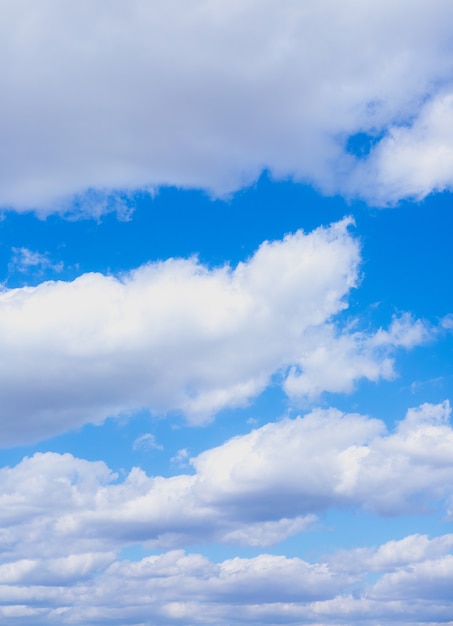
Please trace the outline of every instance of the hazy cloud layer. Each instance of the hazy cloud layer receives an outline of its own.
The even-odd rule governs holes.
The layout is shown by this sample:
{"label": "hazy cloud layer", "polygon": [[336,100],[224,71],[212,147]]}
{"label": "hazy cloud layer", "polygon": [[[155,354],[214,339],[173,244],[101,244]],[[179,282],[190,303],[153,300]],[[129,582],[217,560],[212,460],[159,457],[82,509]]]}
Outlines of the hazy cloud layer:
{"label": "hazy cloud layer", "polygon": [[420,322],[405,316],[393,321],[388,330],[367,333],[342,327],[334,317],[347,307],[346,296],[357,283],[359,244],[348,232],[348,219],[306,235],[301,231],[280,241],[263,243],[253,257],[235,267],[208,269],[193,259],[174,259],[147,265],[121,277],[85,273],[73,282],[51,281],[36,286],[10,290],[0,293],[0,345],[1,409],[0,431],[3,445],[33,441],[90,422],[100,422],[108,416],[145,407],[154,412],[182,411],[192,423],[207,420],[222,408],[240,406],[263,391],[276,371],[291,396],[315,397],[323,391],[350,391],[359,378],[374,380],[393,377],[392,355],[398,347],[410,348],[425,341],[432,332]]}
{"label": "hazy cloud layer", "polygon": [[[38,5],[32,0],[2,0],[0,83],[2,98],[0,106],[0,205],[53,211],[70,207],[67,197],[93,188],[97,191],[78,201],[79,209],[98,212],[113,204],[122,213],[125,207],[112,190],[156,187],[164,184],[205,188],[219,194],[237,189],[255,179],[265,167],[276,175],[314,182],[324,190],[362,196],[383,204],[408,196],[422,197],[434,189],[452,188],[452,158],[451,113],[453,53],[451,30],[453,7],[449,0],[356,1],[236,0],[220,4],[212,0],[127,1],[43,0]],[[358,162],[349,152],[348,138],[363,132],[364,146],[373,145],[369,158]]]}

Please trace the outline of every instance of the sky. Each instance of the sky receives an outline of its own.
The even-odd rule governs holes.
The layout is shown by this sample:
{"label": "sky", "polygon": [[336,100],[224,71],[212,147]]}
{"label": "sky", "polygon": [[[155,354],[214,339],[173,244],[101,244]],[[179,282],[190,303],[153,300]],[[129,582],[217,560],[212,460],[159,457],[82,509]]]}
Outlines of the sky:
{"label": "sky", "polygon": [[448,0],[228,0],[39,0],[0,0],[0,622],[12,626],[305,626],[453,626],[453,291],[453,4]]}

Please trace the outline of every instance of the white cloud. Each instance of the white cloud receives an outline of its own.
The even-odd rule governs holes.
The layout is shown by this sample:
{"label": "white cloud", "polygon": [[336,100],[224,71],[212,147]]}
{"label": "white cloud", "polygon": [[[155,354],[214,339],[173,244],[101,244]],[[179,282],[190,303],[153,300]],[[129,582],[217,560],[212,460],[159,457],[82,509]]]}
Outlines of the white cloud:
{"label": "white cloud", "polygon": [[263,390],[277,371],[285,378],[288,368],[297,367],[298,375],[291,369],[285,386],[290,394],[314,396],[323,391],[349,391],[360,377],[374,380],[393,377],[392,356],[398,346],[411,347],[426,340],[430,333],[421,323],[406,317],[394,322],[388,331],[366,334],[342,328],[333,318],[347,307],[346,296],[356,284],[359,259],[358,242],[348,233],[349,219],[306,235],[301,231],[275,242],[264,242],[252,258],[234,268],[207,269],[194,259],[175,259],[147,265],[119,278],[88,273],[71,282],[45,282],[34,288],[9,289],[0,294],[0,364],[2,417],[0,427],[3,445],[32,441],[91,422],[99,423],[108,416],[144,408],[154,412],[182,411],[191,422],[204,422],[222,408],[244,405]]}
{"label": "white cloud", "polygon": [[[185,546],[202,540],[245,545],[270,545],[314,526],[316,514],[335,507],[368,509],[380,515],[407,515],[427,512],[431,503],[453,498],[453,430],[449,422],[450,408],[448,402],[440,405],[426,405],[410,410],[392,433],[388,433],[382,421],[355,414],[343,414],[336,410],[315,410],[304,417],[272,423],[206,451],[191,460],[195,473],[177,475],[170,478],[150,477],[137,467],[121,482],[102,462],[94,463],[55,453],[37,454],[14,467],[0,469],[0,548],[8,558],[17,560],[34,559],[44,550],[47,558],[67,557],[67,545],[75,553],[111,551],[123,545],[142,543],[153,549]],[[373,572],[382,561],[387,569],[392,565],[387,554],[359,555]],[[400,566],[408,557],[413,561],[418,558],[411,546],[400,544],[399,553],[393,551],[393,565]],[[430,547],[430,559],[444,546]]]}
{"label": "white cloud", "polygon": [[329,564],[335,569],[357,575],[373,572],[396,572],[407,569],[415,564],[440,558],[449,553],[453,547],[453,533],[430,539],[425,535],[415,534],[406,537],[400,540],[392,540],[377,548],[363,548],[340,551],[329,557]]}
{"label": "white cloud", "polygon": [[443,317],[441,321],[441,325],[445,330],[450,331],[448,330],[453,330],[453,314],[449,314],[444,317]]}
{"label": "white cloud", "polygon": [[187,448],[183,448],[179,450],[178,450],[175,456],[170,459],[170,462],[181,466],[187,466],[190,458],[190,456],[189,452]]}
{"label": "white cloud", "polygon": [[411,567],[387,574],[378,581],[373,590],[373,596],[378,598],[382,597],[386,599],[402,599],[435,600],[447,600],[451,591],[451,582],[453,578],[453,554],[438,559],[428,560],[421,563],[411,564]]}
{"label": "white cloud", "polygon": [[151,433],[147,433],[142,435],[135,440],[133,444],[133,449],[135,450],[139,449],[148,450],[163,450],[163,446],[159,444],[156,440],[155,436]]}
{"label": "white cloud", "polygon": [[[22,208],[39,207],[44,213],[67,207],[66,196],[92,188],[85,202],[95,213],[106,209],[103,191],[116,203],[115,189],[152,188],[164,184],[205,188],[220,193],[238,188],[255,178],[265,166],[278,175],[313,181],[326,190],[340,189],[392,201],[404,195],[424,195],[433,189],[451,186],[449,88],[453,63],[450,26],[453,16],[450,0],[401,0],[397,3],[323,0],[313,3],[290,0],[232,0],[221,5],[211,0],[172,0],[168,2],[132,0],[126,4],[119,0],[79,1],[41,0],[38,11],[33,0],[2,0],[0,35],[4,52],[0,75],[1,105],[0,204]],[[358,179],[354,174],[356,165],[345,152],[347,137],[363,131],[378,136],[390,132]],[[80,210],[87,210],[79,197]]]}
{"label": "white cloud", "polygon": [[47,253],[42,253],[37,251],[33,251],[25,247],[13,247],[12,250],[13,254],[10,262],[8,266],[9,271],[18,271],[24,273],[29,273],[34,270],[36,272],[41,273],[45,270],[51,270],[55,272],[61,272],[64,267],[63,262],[52,262]]}
{"label": "white cloud", "polygon": [[453,190],[453,92],[439,94],[422,106],[416,118],[408,124],[391,126],[368,160],[359,165],[354,177],[355,190],[383,204],[396,202],[401,198],[408,197],[420,200],[433,191]]}
{"label": "white cloud", "polygon": [[[90,558],[70,559],[71,569],[76,570],[82,564],[79,581],[61,579],[59,584],[45,578],[49,565],[46,559],[41,560],[44,575],[35,580],[30,579],[30,564],[15,563],[15,577],[7,576],[0,587],[1,615],[4,619],[16,617],[18,624],[80,624],[84,626],[99,624],[164,625],[177,624],[226,626],[233,623],[243,626],[247,624],[338,624],[338,615],[350,623],[393,626],[400,623],[416,625],[448,622],[448,612],[451,608],[451,535],[430,539],[422,535],[415,535],[377,547],[349,551],[342,554],[345,563],[349,557],[359,566],[354,574],[345,570],[335,556],[313,563],[297,558],[265,554],[252,558],[232,558],[216,564],[202,555],[174,551],[144,558],[137,562],[122,561],[104,562],[101,570],[94,570],[90,581],[85,578],[85,567]],[[370,559],[379,554],[399,549],[410,544],[417,555],[413,561],[409,556],[398,565],[382,563],[379,572],[381,576],[373,586],[366,582]]]}
{"label": "white cloud", "polygon": [[39,585],[54,586],[69,585],[73,583],[78,583],[82,580],[91,578],[95,574],[103,570],[114,561],[116,557],[115,553],[102,552],[98,554],[92,552],[84,554],[73,554],[69,556],[52,559],[40,558],[36,559],[23,559],[10,563],[0,564],[0,586],[16,584],[25,585]]}
{"label": "white cloud", "polygon": [[339,333],[333,325],[327,324],[320,328],[314,329],[307,338],[304,350],[298,360],[298,365],[292,367],[284,383],[284,389],[291,397],[306,396],[316,396],[324,391],[337,392],[351,392],[357,379],[364,377],[373,381],[381,379],[392,379],[395,375],[391,354],[396,347],[410,349],[427,341],[433,333],[421,320],[414,320],[407,314],[398,318],[394,318],[388,330],[381,329],[375,334],[360,332]]}
{"label": "white cloud", "polygon": [[331,506],[358,505],[384,515],[396,515],[413,512],[425,512],[430,499],[441,499],[452,495],[453,466],[451,454],[453,431],[449,423],[450,405],[446,402],[439,405],[426,404],[409,411],[394,433],[386,433],[384,423],[357,415],[342,414],[335,410],[316,410],[302,418],[286,420],[254,430],[248,435],[235,438],[218,448],[204,452],[193,460],[203,492],[203,498],[210,502],[229,503],[230,508],[240,510],[245,502],[250,520],[275,513],[286,516],[319,511]]}
{"label": "white cloud", "polygon": [[293,519],[283,518],[276,521],[261,521],[255,522],[251,521],[238,527],[233,524],[233,529],[224,533],[222,537],[222,541],[227,544],[250,546],[266,546],[275,544],[287,538],[295,535],[301,532],[309,530],[315,527],[317,519],[314,515],[296,516]]}
{"label": "white cloud", "polygon": [[380,546],[356,548],[327,555],[312,564],[299,558],[262,554],[252,558],[234,558],[215,564],[203,556],[176,550],[132,562],[117,559],[120,548],[139,543],[152,550],[209,540],[253,546],[273,543],[314,526],[316,513],[330,507],[364,507],[385,515],[420,513],[428,503],[453,495],[453,434],[448,403],[412,408],[392,433],[387,432],[384,423],[364,416],[317,410],[303,417],[269,424],[192,458],[195,474],[169,478],[149,477],[136,467],[122,482],[101,462],[89,462],[67,454],[41,453],[25,459],[14,468],[0,468],[0,617],[6,622],[14,618],[20,626],[27,624],[158,624],[254,624],[279,623],[336,624],[340,615],[350,623],[393,626],[404,616],[405,624],[447,623],[451,612],[451,594],[453,534],[431,538],[415,534]]}

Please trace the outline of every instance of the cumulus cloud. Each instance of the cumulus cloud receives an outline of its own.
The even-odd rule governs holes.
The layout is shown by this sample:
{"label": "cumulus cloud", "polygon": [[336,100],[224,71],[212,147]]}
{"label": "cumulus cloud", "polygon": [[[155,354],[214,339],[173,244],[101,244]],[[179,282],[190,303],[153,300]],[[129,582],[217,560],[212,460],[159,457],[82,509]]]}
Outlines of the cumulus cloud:
{"label": "cumulus cloud", "polygon": [[453,554],[444,557],[411,564],[411,567],[406,568],[387,574],[380,579],[373,589],[373,596],[378,598],[393,599],[411,599],[415,598],[431,601],[447,600],[451,591],[451,583],[453,576]]}
{"label": "cumulus cloud", "polygon": [[[241,545],[269,545],[311,527],[315,520],[313,515],[301,515],[288,519],[280,515],[258,517],[250,524],[234,511],[228,513],[227,507],[204,500],[199,479],[191,475],[179,475],[171,478],[149,477],[140,469],[134,468],[123,482],[117,482],[118,477],[110,472],[104,463],[90,463],[67,454],[45,453],[26,458],[16,468],[1,468],[0,473],[3,486],[0,493],[0,500],[3,510],[1,514],[0,549],[4,555],[30,559],[44,552],[49,557],[58,558],[66,554],[69,544],[71,551],[84,554],[101,547],[107,552],[124,545],[143,542],[156,548],[186,545],[203,539]],[[51,536],[51,545],[47,545]]]}
{"label": "cumulus cloud", "polygon": [[[180,550],[161,555],[149,557],[135,563],[125,561],[114,563],[105,569],[102,575],[88,586],[82,581],[71,588],[26,587],[32,597],[29,601],[30,613],[39,604],[48,607],[46,614],[51,623],[58,619],[60,623],[82,623],[90,626],[94,623],[163,624],[179,623],[192,624],[219,624],[234,616],[240,607],[253,613],[255,604],[262,603],[268,606],[288,602],[302,606],[311,601],[327,598],[341,591],[348,581],[348,576],[338,576],[323,564],[310,564],[300,559],[289,559],[280,556],[262,555],[252,559],[233,559],[217,564],[199,555],[186,555]],[[3,586],[2,603],[14,605],[23,602],[25,587]]]}
{"label": "cumulus cloud", "polygon": [[306,235],[302,230],[279,241],[263,243],[253,257],[237,266],[209,269],[194,259],[174,259],[146,265],[126,275],[118,277],[86,273],[72,282],[48,281],[34,287],[7,290],[0,294],[0,364],[2,417],[0,427],[3,445],[36,440],[89,422],[100,423],[105,417],[144,408],[156,413],[180,411],[194,424],[206,421],[222,408],[241,406],[265,389],[274,373],[281,375],[287,392],[294,396],[314,397],[323,391],[350,391],[356,381],[363,377],[374,380],[393,377],[393,355],[398,346],[409,348],[428,339],[431,330],[407,316],[393,322],[388,331],[361,333],[343,327],[335,317],[347,307],[346,296],[358,282],[359,244],[348,232],[348,218],[328,228],[320,228]]}
{"label": "cumulus cloud", "polygon": [[384,137],[376,147],[368,159],[358,165],[351,184],[369,198],[374,199],[383,204],[396,202],[401,198],[407,197],[420,200],[433,191],[451,190],[453,186],[453,102],[453,92],[438,94],[423,105],[414,120],[407,124],[391,126]]}
{"label": "cumulus cloud", "polygon": [[253,558],[232,558],[216,564],[204,556],[173,550],[131,562],[118,556],[123,547],[138,544],[153,550],[211,540],[252,546],[271,544],[314,526],[317,513],[331,507],[365,507],[381,515],[420,513],[432,502],[452,495],[453,465],[451,454],[453,436],[448,402],[438,405],[423,405],[409,410],[391,433],[380,420],[333,410],[316,410],[302,418],[290,419],[267,425],[208,450],[191,460],[195,472],[166,478],[149,476],[137,468],[121,481],[103,462],[85,461],[68,454],[38,453],[13,467],[0,468],[0,616],[6,623],[14,619],[18,625],[63,624],[202,624],[295,623],[338,624],[338,615],[352,623],[393,625],[401,622],[416,625],[447,622],[451,613],[451,583],[453,572],[453,534],[433,538],[416,534],[380,545],[337,551],[311,563],[300,558],[261,554]]}
{"label": "cumulus cloud", "polygon": [[[69,207],[67,197],[77,193],[76,205],[82,210],[104,211],[117,204],[118,191],[172,185],[204,188],[220,194],[237,189],[254,179],[266,167],[274,174],[314,182],[326,191],[341,190],[385,202],[450,186],[451,128],[448,104],[453,58],[450,27],[453,11],[450,0],[401,0],[397,3],[320,0],[315,4],[296,0],[232,0],[224,4],[203,0],[158,2],[145,0],[103,0],[97,1],[43,0],[38,11],[32,0],[3,0],[0,33],[3,49],[0,74],[1,104],[0,205],[18,209],[37,208],[45,213]],[[363,133],[377,138],[376,153],[357,178],[355,159],[347,153],[348,137]],[[426,100],[434,102],[431,114]]]}
{"label": "cumulus cloud", "polygon": [[[195,473],[175,475],[169,478],[148,476],[137,467],[121,482],[102,462],[88,462],[68,454],[40,453],[25,459],[14,468],[0,468],[0,548],[8,558],[33,559],[44,550],[49,559],[62,557],[70,544],[73,553],[111,551],[123,545],[142,543],[153,549],[185,546],[202,540],[244,545],[270,545],[314,526],[317,514],[335,507],[368,509],[382,516],[389,516],[427,513],[432,502],[441,502],[453,496],[453,430],[450,423],[450,405],[446,402],[439,405],[426,405],[410,410],[393,432],[387,432],[383,421],[356,414],[343,414],[336,410],[315,410],[303,417],[271,423],[202,453],[190,461]],[[401,566],[408,557],[413,561],[420,557],[408,544],[392,554],[358,555],[370,571],[383,564]],[[443,550],[446,545],[430,546],[430,556],[435,557],[434,549]],[[357,572],[352,559],[348,567],[352,573]]]}
{"label": "cumulus cloud", "polygon": [[[64,579],[58,585],[45,577],[57,561],[41,559],[42,571],[35,579],[32,575],[34,562],[15,564],[5,576],[0,568],[1,616],[5,619],[14,616],[17,624],[81,624],[85,625],[121,623],[147,625],[187,624],[191,625],[266,624],[337,624],[339,614],[345,619],[371,625],[400,623],[403,614],[405,624],[427,624],[440,620],[447,623],[451,599],[451,587],[446,584],[451,579],[452,545],[451,535],[430,539],[421,535],[413,535],[402,540],[363,550],[371,557],[411,544],[417,553],[419,544],[424,556],[387,569],[384,562],[379,570],[380,576],[374,585],[367,584],[366,578],[368,563],[364,557],[361,572],[348,573],[336,561],[336,556],[312,563],[299,558],[263,554],[253,558],[235,558],[216,563],[199,554],[187,554],[179,550],[144,558],[137,562],[105,560],[100,570],[93,570],[91,581],[84,578],[88,561],[96,563],[96,557],[68,560],[72,571],[80,570],[80,577],[76,584]],[[348,554],[358,563],[360,550],[342,554],[346,561]]]}
{"label": "cumulus cloud", "polygon": [[356,575],[374,572],[381,572],[390,573],[406,571],[417,563],[431,562],[442,558],[453,549],[453,533],[430,539],[425,535],[415,534],[406,537],[400,540],[392,540],[377,548],[363,548],[339,551],[329,557],[329,563],[334,569]]}
{"label": "cumulus cloud", "polygon": [[451,412],[449,402],[438,405],[426,404],[410,410],[393,433],[387,433],[383,421],[352,414],[343,415],[337,410],[316,410],[302,418],[269,424],[253,431],[248,435],[235,438],[220,447],[200,454],[193,462],[203,488],[204,498],[210,497],[215,502],[228,502],[231,508],[246,509],[250,518],[270,515],[277,510],[284,516],[319,511],[331,506],[358,505],[382,515],[394,515],[425,511],[430,499],[440,499],[451,495],[453,465],[451,455],[453,432],[449,422]]}

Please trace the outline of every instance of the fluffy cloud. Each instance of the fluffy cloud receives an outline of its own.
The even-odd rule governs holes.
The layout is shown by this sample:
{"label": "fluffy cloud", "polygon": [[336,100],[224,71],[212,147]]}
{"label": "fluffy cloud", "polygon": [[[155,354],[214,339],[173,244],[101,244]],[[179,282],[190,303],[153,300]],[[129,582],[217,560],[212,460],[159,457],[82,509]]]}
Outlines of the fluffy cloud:
{"label": "fluffy cloud", "polygon": [[418,114],[410,124],[396,125],[389,128],[387,134],[377,146],[369,158],[359,165],[351,181],[355,191],[360,191],[370,198],[382,203],[392,203],[403,197],[409,197],[420,200],[433,191],[451,190],[453,186],[452,172],[453,168],[453,92],[440,93],[422,106]]}
{"label": "fluffy cloud", "polygon": [[[449,422],[450,406],[446,403],[439,405],[426,405],[410,410],[392,433],[388,433],[383,422],[360,415],[342,414],[336,410],[316,410],[302,418],[288,419],[267,425],[208,450],[191,460],[195,472],[166,478],[148,476],[136,467],[122,482],[101,462],[93,463],[65,454],[45,453],[26,458],[15,468],[0,468],[0,548],[12,560],[33,559],[44,550],[48,558],[62,558],[69,544],[74,553],[111,551],[123,545],[142,543],[153,549],[184,546],[202,541],[218,541],[229,544],[268,545],[313,527],[318,513],[334,507],[364,508],[381,515],[404,515],[426,513],[430,504],[453,496],[452,428]],[[407,558],[394,551],[389,561],[389,554],[359,555],[371,572],[381,566],[402,565]],[[413,561],[420,557],[406,544],[400,548]],[[351,559],[348,572],[358,573]]]}
{"label": "fluffy cloud", "polygon": [[427,326],[419,320],[415,321],[407,314],[394,319],[388,330],[381,329],[375,334],[360,332],[339,333],[335,326],[328,324],[313,330],[307,338],[305,348],[298,360],[298,365],[291,367],[283,385],[286,392],[293,398],[301,396],[315,397],[327,390],[331,392],[352,392],[356,379],[364,377],[375,382],[381,378],[391,379],[394,375],[393,360],[390,356],[395,348],[401,347],[409,349],[428,340],[431,333]]}
{"label": "fluffy cloud", "polygon": [[220,447],[200,454],[193,462],[203,489],[203,497],[211,502],[228,503],[231,510],[246,511],[250,519],[272,516],[278,510],[280,515],[290,516],[319,511],[331,506],[358,505],[384,515],[394,515],[425,511],[430,500],[450,496],[453,473],[451,454],[453,431],[449,423],[450,405],[446,402],[439,405],[426,404],[410,410],[393,433],[387,433],[383,422],[352,414],[344,415],[335,410],[316,410],[304,417],[266,425],[245,436],[235,438]]}
{"label": "fluffy cloud", "polygon": [[280,372],[290,395],[315,396],[323,391],[349,391],[358,378],[389,378],[393,375],[392,355],[399,346],[408,348],[426,340],[431,332],[420,323],[404,316],[387,330],[368,335],[344,328],[332,319],[347,307],[345,298],[358,281],[359,245],[348,232],[349,219],[305,235],[301,231],[280,241],[263,243],[253,257],[234,268],[207,269],[194,259],[177,259],[146,265],[121,278],[88,273],[69,283],[57,281],[0,293],[0,364],[2,417],[0,427],[3,445],[36,440],[89,422],[101,422],[105,417],[144,407],[154,412],[182,411],[192,422],[202,422],[222,408],[242,405],[265,389],[273,373]]}
{"label": "fluffy cloud", "polygon": [[[402,540],[363,550],[370,558],[393,549],[402,553],[409,544],[424,555],[414,560],[409,557],[402,564],[388,568],[384,562],[378,570],[380,576],[374,585],[367,584],[368,563],[363,558],[361,572],[348,573],[336,561],[336,555],[315,563],[310,563],[299,558],[263,554],[253,558],[233,558],[217,564],[200,555],[174,551],[144,558],[138,562],[114,561],[96,562],[96,556],[66,559],[64,563],[46,559],[39,560],[42,570],[34,577],[36,562],[18,563],[6,570],[0,569],[0,614],[4,619],[13,618],[18,625],[48,623],[93,625],[98,624],[185,625],[270,624],[337,624],[339,614],[345,619],[371,625],[400,623],[403,614],[405,624],[429,624],[435,620],[448,621],[448,611],[451,607],[452,543],[452,535],[431,539],[415,534]],[[78,583],[60,576],[59,585],[46,577],[53,567],[61,566],[64,572],[68,565],[72,573],[79,571]],[[349,554],[358,563],[358,550],[343,554],[346,562]],[[94,564],[91,581],[86,579],[86,570]]]}
{"label": "fluffy cloud", "polygon": [[181,475],[170,478],[149,477],[138,468],[133,469],[124,481],[117,482],[118,477],[110,472],[103,462],[91,463],[66,454],[45,453],[26,458],[17,467],[0,469],[2,487],[0,492],[1,514],[0,548],[3,554],[23,560],[33,558],[44,552],[48,557],[59,558],[66,553],[69,544],[72,551],[82,554],[102,547],[107,552],[122,545],[143,542],[154,547],[186,545],[201,540],[215,540],[244,545],[269,545],[312,526],[315,520],[314,516],[309,514],[286,518],[281,515],[260,515],[250,523],[234,511],[228,512],[227,503],[210,503],[211,495],[205,499],[202,492],[204,487],[198,476]]}
{"label": "fluffy cloud", "polygon": [[[98,1],[42,0],[38,10],[32,0],[2,0],[0,35],[2,41],[0,127],[2,139],[0,159],[0,205],[18,208],[40,208],[44,213],[64,208],[63,197],[96,188],[78,202],[92,210],[104,210],[102,192],[165,185],[201,187],[221,193],[236,189],[255,178],[265,166],[275,174],[313,181],[326,190],[338,189],[387,203],[405,195],[424,195],[433,189],[451,186],[449,115],[445,108],[453,64],[453,51],[450,27],[453,9],[449,0],[382,2],[319,0],[316,4],[294,0],[232,0],[221,5],[211,0],[172,0],[166,3],[143,0],[102,0]],[[355,176],[357,164],[346,149],[348,138],[360,132],[385,139],[359,177]],[[431,97],[433,104],[432,114],[425,104]],[[433,113],[440,108],[444,112],[439,118]]]}
{"label": "fluffy cloud", "polygon": [[250,545],[269,544],[313,526],[315,514],[329,507],[364,507],[383,515],[421,513],[432,502],[452,495],[453,465],[451,454],[453,434],[448,403],[411,408],[392,433],[387,431],[383,422],[363,416],[318,409],[303,417],[270,424],[204,452],[191,461],[196,473],[165,478],[148,476],[136,468],[122,481],[101,462],[89,462],[69,454],[41,453],[25,459],[15,467],[0,469],[0,617],[6,622],[33,626],[44,623],[93,625],[98,624],[214,624],[336,624],[339,616],[351,623],[396,625],[401,622],[416,625],[448,622],[451,612],[451,582],[453,574],[453,534],[430,538],[424,535],[412,535],[399,540],[330,554],[311,563],[300,558],[261,554],[253,558],[232,558],[216,564],[203,556],[175,550],[133,562],[117,557],[122,548],[139,543],[152,550],[209,540]]}
{"label": "fluffy cloud", "polygon": [[363,548],[341,551],[329,557],[330,566],[337,571],[347,572],[356,576],[373,572],[382,572],[391,573],[406,571],[418,563],[432,562],[442,558],[453,549],[453,533],[430,539],[424,535],[412,535],[399,540],[390,541],[377,548]]}

